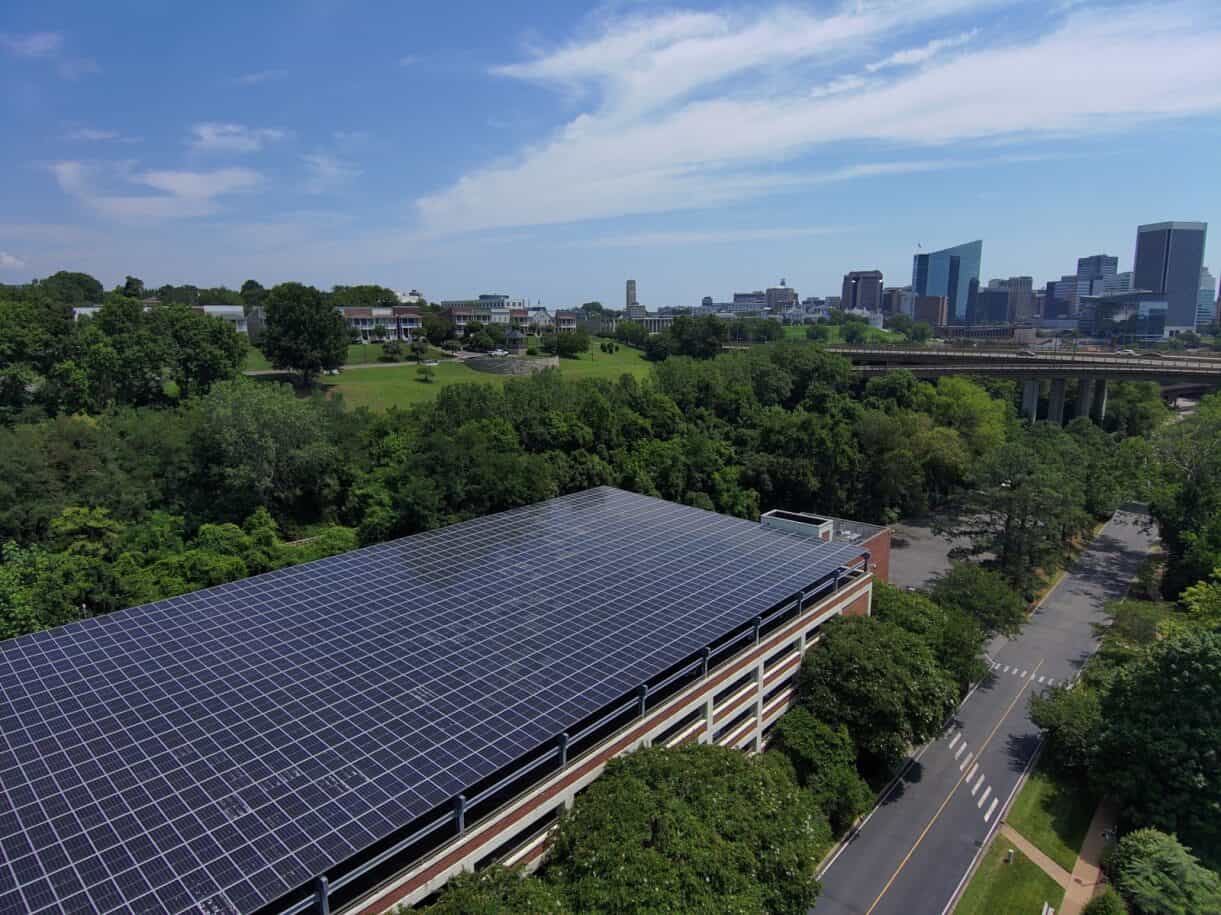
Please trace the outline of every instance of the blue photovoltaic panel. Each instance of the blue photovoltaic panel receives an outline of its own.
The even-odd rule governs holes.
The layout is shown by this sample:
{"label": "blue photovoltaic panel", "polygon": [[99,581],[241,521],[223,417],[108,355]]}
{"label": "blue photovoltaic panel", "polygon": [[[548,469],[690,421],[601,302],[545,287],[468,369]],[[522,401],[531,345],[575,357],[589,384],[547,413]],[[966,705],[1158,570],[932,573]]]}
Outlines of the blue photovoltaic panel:
{"label": "blue photovoltaic panel", "polygon": [[666,669],[860,555],[861,548],[820,542],[717,514],[604,487],[0,643],[0,913],[117,911],[246,913],[293,890],[540,745]]}

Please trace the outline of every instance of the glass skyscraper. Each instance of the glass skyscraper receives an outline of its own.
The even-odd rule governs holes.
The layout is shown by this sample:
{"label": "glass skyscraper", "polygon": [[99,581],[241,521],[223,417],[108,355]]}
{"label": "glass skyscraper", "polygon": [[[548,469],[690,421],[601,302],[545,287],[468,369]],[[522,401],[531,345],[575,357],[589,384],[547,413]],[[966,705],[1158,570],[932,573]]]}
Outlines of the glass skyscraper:
{"label": "glass skyscraper", "polygon": [[1196,325],[1201,273],[1205,246],[1207,224],[1202,222],[1179,222],[1175,221],[1139,226],[1136,246],[1133,285],[1135,289],[1164,294],[1167,305],[1166,328],[1171,333],[1194,329]]}
{"label": "glass skyscraper", "polygon": [[918,254],[914,256],[912,286],[914,295],[946,296],[948,302],[948,313],[947,320],[951,323],[965,323],[971,310],[978,290],[982,252],[982,239],[927,254]]}

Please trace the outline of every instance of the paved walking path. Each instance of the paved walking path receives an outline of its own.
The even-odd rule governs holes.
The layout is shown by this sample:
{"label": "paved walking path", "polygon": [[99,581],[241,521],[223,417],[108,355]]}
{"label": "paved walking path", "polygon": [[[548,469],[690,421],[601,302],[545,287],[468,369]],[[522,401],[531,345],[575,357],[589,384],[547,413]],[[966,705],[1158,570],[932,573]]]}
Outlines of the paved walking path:
{"label": "paved walking path", "polygon": [[1071,874],[1018,832],[1007,823],[1003,823],[1000,830],[1001,835],[1019,851],[1037,865],[1063,888],[1067,890],[1071,884]]}
{"label": "paved walking path", "polygon": [[1105,835],[1114,833],[1118,812],[1112,800],[1106,798],[1096,809],[1071,876],[1070,882],[1059,915],[1079,915],[1084,907],[1106,882],[1101,871],[1101,861],[1107,842]]}

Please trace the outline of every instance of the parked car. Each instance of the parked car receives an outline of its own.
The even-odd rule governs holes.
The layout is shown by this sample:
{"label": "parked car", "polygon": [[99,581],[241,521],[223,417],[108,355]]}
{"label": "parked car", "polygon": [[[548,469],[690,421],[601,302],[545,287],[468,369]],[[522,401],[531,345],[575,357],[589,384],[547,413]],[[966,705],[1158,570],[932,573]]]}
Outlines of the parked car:
{"label": "parked car", "polygon": [[489,355],[495,357],[505,357],[509,355],[508,351],[503,349],[498,348],[493,350],[489,352]]}

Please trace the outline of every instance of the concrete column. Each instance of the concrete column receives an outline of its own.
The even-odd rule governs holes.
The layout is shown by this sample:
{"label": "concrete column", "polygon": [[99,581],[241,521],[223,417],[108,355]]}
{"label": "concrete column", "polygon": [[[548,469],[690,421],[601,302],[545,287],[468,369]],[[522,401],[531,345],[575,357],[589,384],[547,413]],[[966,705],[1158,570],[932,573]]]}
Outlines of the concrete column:
{"label": "concrete column", "polygon": [[1066,388],[1067,378],[1056,378],[1051,381],[1048,415],[1047,420],[1061,426],[1064,420],[1064,411],[1066,395]]}
{"label": "concrete column", "polygon": [[1107,378],[1101,378],[1096,381],[1090,416],[1100,425],[1104,420],[1107,400],[1108,386]]}
{"label": "concrete column", "polygon": [[1075,417],[1087,417],[1091,416],[1094,383],[1093,377],[1083,376],[1078,379],[1078,395],[1074,413]]}
{"label": "concrete column", "polygon": [[1038,379],[1028,379],[1023,382],[1022,409],[1022,415],[1032,421],[1037,419],[1040,385]]}

